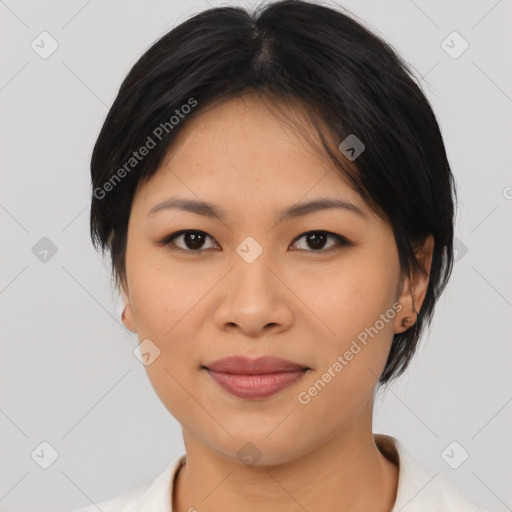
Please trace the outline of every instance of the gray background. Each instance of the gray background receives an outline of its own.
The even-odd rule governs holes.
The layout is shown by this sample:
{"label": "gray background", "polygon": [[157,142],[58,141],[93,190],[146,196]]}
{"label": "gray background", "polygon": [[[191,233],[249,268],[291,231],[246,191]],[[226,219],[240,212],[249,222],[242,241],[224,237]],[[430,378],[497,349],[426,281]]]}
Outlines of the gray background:
{"label": "gray background", "polygon": [[[92,249],[88,229],[90,191],[89,160],[95,138],[125,74],[145,49],[160,35],[209,4],[205,1],[153,0],[149,2],[103,0],[27,1],[0,1],[1,42],[0,95],[1,113],[0,264],[0,511],[70,510],[109,498],[153,477],[184,450],[179,426],[153,392],[143,366],[132,354],[138,340],[118,322],[117,297],[112,292],[107,263]],[[430,469],[450,479],[481,506],[498,511],[512,510],[512,323],[512,172],[512,70],[511,0],[451,1],[402,0],[390,1],[346,0],[339,2],[391,43],[414,67],[439,119],[460,195],[457,228],[458,258],[450,285],[440,301],[432,328],[423,338],[420,353],[407,372],[376,405],[374,430],[398,437],[415,458]],[[46,440],[59,456],[48,469],[42,469],[30,455]],[[470,45],[457,59],[447,54],[441,43],[456,30]],[[46,30],[60,46],[45,60],[30,45]],[[457,470],[450,467],[441,454],[455,440],[454,461],[466,450],[470,456]],[[43,261],[33,248],[45,236],[58,248]],[[448,43],[458,50],[461,42]],[[228,4],[210,0],[209,5]]]}

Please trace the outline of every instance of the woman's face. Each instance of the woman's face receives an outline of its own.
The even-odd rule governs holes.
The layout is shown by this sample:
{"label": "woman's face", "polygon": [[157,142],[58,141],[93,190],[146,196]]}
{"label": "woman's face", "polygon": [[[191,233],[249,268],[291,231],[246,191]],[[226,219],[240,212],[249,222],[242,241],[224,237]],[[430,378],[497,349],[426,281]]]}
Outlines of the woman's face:
{"label": "woman's face", "polygon": [[[147,359],[147,375],[162,402],[183,427],[185,436],[229,458],[240,457],[239,450],[257,450],[265,464],[280,463],[299,457],[359,421],[367,421],[375,386],[384,368],[394,332],[401,332],[399,312],[403,289],[396,245],[391,226],[371,212],[359,195],[342,180],[330,162],[297,134],[290,124],[279,120],[262,101],[250,96],[231,100],[203,113],[183,127],[157,174],[137,190],[130,213],[126,257],[127,279],[125,325],[137,332]],[[276,356],[310,369],[298,372],[297,380],[268,396],[239,396],[223,388],[204,367],[221,358],[237,355],[250,357]],[[218,216],[175,208],[155,207],[176,198],[210,204]],[[287,210],[320,199],[342,201],[353,206],[305,209],[297,215],[284,215]],[[178,235],[165,246],[160,242],[181,230],[201,231],[204,237],[193,234]],[[254,376],[244,380],[249,387]]]}

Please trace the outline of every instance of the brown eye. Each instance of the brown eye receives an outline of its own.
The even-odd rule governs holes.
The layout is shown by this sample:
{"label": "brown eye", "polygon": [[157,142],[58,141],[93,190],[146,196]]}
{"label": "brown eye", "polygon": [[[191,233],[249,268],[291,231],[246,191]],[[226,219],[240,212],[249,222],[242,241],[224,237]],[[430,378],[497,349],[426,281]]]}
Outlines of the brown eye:
{"label": "brown eye", "polygon": [[162,245],[175,245],[178,249],[190,252],[199,252],[203,249],[215,248],[215,244],[209,247],[205,247],[205,243],[207,239],[214,240],[209,235],[201,231],[193,230],[184,230],[170,235],[162,241]]}
{"label": "brown eye", "polygon": [[[304,250],[313,249],[309,252],[319,252],[323,250],[329,250],[337,246],[344,246],[349,245],[348,240],[341,236],[325,231],[310,231],[300,236],[297,240],[300,240],[304,238],[306,247],[299,247],[300,250]],[[326,244],[329,239],[333,239],[336,241],[326,248]]]}

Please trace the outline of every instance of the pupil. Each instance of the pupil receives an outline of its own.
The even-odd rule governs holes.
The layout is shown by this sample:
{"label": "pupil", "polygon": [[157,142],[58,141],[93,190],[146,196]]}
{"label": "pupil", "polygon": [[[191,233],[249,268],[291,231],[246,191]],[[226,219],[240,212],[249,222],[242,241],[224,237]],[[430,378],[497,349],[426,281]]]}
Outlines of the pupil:
{"label": "pupil", "polygon": [[307,238],[309,244],[311,248],[316,249],[322,249],[325,244],[326,238],[326,234],[324,233],[314,232],[316,233],[310,233]]}
{"label": "pupil", "polygon": [[204,243],[204,239],[203,234],[199,233],[189,233],[185,234],[185,242],[188,248],[191,249],[199,249]]}

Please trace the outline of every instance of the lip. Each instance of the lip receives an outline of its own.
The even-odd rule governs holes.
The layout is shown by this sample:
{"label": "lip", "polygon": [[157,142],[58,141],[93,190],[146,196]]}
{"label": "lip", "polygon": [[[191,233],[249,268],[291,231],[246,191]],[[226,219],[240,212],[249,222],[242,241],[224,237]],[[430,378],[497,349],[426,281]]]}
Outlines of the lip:
{"label": "lip", "polygon": [[202,367],[218,385],[230,393],[241,398],[254,399],[269,397],[291,385],[302,377],[310,368],[294,362],[271,356],[264,356],[253,359],[243,356],[232,356],[217,360]]}
{"label": "lip", "polygon": [[224,373],[252,375],[295,371],[308,368],[307,366],[280,358],[272,356],[262,356],[254,359],[244,356],[229,356],[208,364],[204,365],[207,369],[217,372]]}

